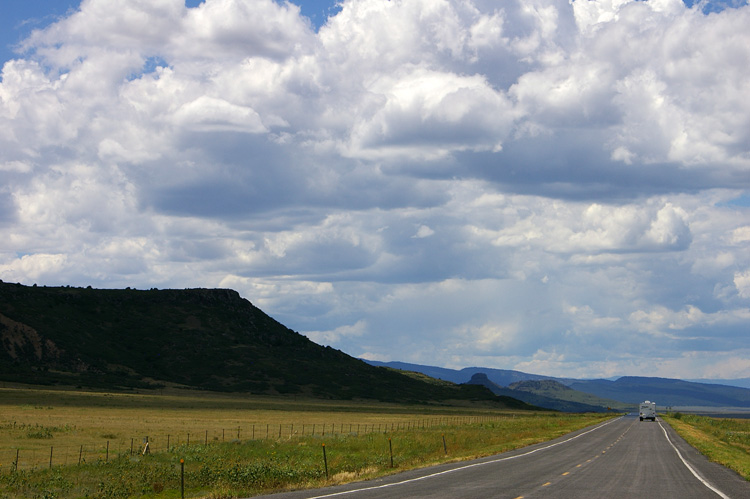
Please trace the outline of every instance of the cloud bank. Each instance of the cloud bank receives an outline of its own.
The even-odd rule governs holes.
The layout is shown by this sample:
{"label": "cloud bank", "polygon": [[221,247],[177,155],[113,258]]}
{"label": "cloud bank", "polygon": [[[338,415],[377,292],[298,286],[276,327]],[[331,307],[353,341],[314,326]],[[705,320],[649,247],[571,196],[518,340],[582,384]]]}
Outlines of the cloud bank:
{"label": "cloud bank", "polygon": [[261,0],[208,0],[191,9],[181,0],[132,0],[116,7],[106,0],[84,0],[77,11],[30,35],[2,69],[0,91],[0,279],[12,282],[103,287],[231,287],[291,328],[355,356],[457,367],[476,365],[575,377],[633,374],[691,377],[750,377],[750,31],[748,2],[684,4],[681,0],[508,0],[349,0],[317,30],[295,4]]}

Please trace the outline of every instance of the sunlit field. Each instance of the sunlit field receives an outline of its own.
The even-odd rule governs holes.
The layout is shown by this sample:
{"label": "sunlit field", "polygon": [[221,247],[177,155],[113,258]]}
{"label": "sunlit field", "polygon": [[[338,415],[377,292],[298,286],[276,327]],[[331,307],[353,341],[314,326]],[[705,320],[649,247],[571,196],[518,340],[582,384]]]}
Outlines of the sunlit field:
{"label": "sunlit field", "polygon": [[441,462],[493,454],[547,440],[601,421],[607,416],[500,411],[485,407],[412,406],[367,402],[347,402],[200,393],[125,394],[0,388],[0,498],[44,497],[67,498],[80,497],[178,497],[182,479],[185,483],[185,497],[241,497],[276,490],[319,486],[361,479]]}
{"label": "sunlit field", "polygon": [[737,472],[746,479],[750,481],[750,419],[719,418],[677,413],[666,415],[665,420],[688,442],[711,460],[719,463]]}

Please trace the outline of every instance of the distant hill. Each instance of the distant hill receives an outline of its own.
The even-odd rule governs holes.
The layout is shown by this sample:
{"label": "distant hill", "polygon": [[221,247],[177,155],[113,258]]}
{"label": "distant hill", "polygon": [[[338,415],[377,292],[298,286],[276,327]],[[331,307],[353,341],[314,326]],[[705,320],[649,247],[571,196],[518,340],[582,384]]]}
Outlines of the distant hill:
{"label": "distant hill", "polygon": [[218,391],[238,391],[262,394],[298,394],[341,399],[361,398],[394,401],[441,403],[454,400],[482,401],[504,407],[504,403],[488,390],[476,386],[428,383],[394,370],[372,366],[329,347],[323,347],[277,322],[231,289],[146,290],[102,290],[87,288],[25,286],[0,282],[0,380],[32,384],[52,384],[102,388],[150,388],[171,385]]}
{"label": "distant hill", "polygon": [[579,406],[582,408],[588,407],[587,411],[594,411],[605,409],[624,411],[634,410],[637,404],[629,404],[609,399],[602,398],[588,393],[573,389],[558,381],[547,379],[545,380],[529,380],[512,383],[508,388],[512,390],[514,395],[522,400],[527,400],[518,392],[525,392],[565,403],[571,404],[575,407]]}
{"label": "distant hill", "polygon": [[656,401],[659,407],[674,406],[744,407],[750,407],[750,389],[721,385],[690,382],[677,379],[646,377],[628,377],[620,378],[614,381],[604,380],[581,380],[568,384],[573,389],[603,397],[629,403],[637,403],[644,400]]}
{"label": "distant hill", "polygon": [[488,378],[494,383],[501,386],[507,386],[518,381],[552,379],[546,376],[531,374],[518,371],[476,367],[468,367],[459,370],[399,362],[384,362],[365,360],[369,364],[376,366],[390,367],[401,370],[420,372],[432,377],[449,381],[456,383],[467,383],[474,375],[479,373],[486,374]]}
{"label": "distant hill", "polygon": [[750,389],[750,378],[739,378],[737,379],[691,379],[685,380],[691,382],[707,384],[714,384],[730,386]]}
{"label": "distant hill", "polygon": [[[676,379],[645,377],[623,377],[616,379],[601,379],[589,380],[549,377],[515,371],[473,367],[457,370],[397,362],[381,362],[367,361],[374,365],[395,367],[420,372],[457,383],[467,383],[474,374],[481,373],[486,374],[488,380],[496,385],[524,391],[555,400],[573,401],[596,406],[605,405],[611,407],[613,403],[620,403],[615,408],[629,407],[645,400],[657,401],[658,407],[679,406],[726,407],[750,408],[750,389],[713,383],[684,381]],[[575,390],[578,394],[566,392],[558,386],[553,390],[540,389],[544,386],[518,382],[535,381],[552,380]],[[543,399],[534,399],[515,393],[513,397],[544,407],[555,407]],[[598,399],[588,399],[580,394],[590,394]],[[744,380],[726,380],[739,383]]]}
{"label": "distant hill", "polygon": [[[550,380],[537,380],[516,382],[509,387],[502,387],[493,382],[483,373],[475,373],[467,383],[485,386],[497,395],[502,395],[518,399],[530,404],[552,410],[567,412],[603,412],[607,410],[608,405],[596,397],[575,391],[558,382]],[[593,403],[582,403],[574,399],[586,398]]]}

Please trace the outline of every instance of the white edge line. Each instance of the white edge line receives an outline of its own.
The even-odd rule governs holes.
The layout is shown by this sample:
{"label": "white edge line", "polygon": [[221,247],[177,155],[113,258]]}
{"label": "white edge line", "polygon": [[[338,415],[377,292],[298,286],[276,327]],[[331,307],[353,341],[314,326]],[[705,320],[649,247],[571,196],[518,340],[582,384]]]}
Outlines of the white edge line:
{"label": "white edge line", "polygon": [[325,495],[311,497],[308,499],[320,499],[378,489],[401,485],[426,479],[474,467],[486,465],[522,457],[566,443],[604,427],[621,418],[616,418],[570,438],[544,447],[541,447],[525,453],[467,465],[407,480],[382,485],[344,491]]}
{"label": "white edge line", "polygon": [[701,483],[721,497],[725,499],[732,499],[723,493],[719,490],[713,486],[706,480],[700,476],[697,472],[684,458],[680,452],[671,440],[668,435],[666,429],[662,425],[660,420],[659,425],[663,432],[667,440],[675,451],[680,459],[683,463],[688,469]]}

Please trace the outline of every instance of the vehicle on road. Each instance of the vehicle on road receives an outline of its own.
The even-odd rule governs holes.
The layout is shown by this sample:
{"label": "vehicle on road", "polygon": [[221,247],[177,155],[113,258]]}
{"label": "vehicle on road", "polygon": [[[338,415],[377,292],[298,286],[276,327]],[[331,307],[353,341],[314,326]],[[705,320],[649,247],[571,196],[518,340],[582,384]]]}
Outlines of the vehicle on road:
{"label": "vehicle on road", "polygon": [[656,417],[656,406],[655,402],[651,402],[647,400],[647,401],[640,403],[639,408],[639,413],[640,421],[646,420],[650,419],[651,421],[655,421]]}

